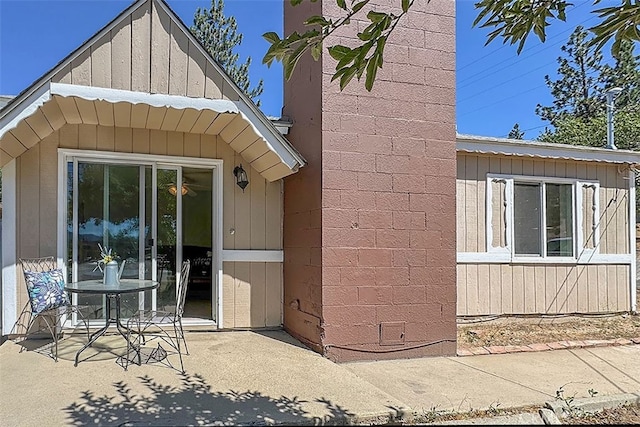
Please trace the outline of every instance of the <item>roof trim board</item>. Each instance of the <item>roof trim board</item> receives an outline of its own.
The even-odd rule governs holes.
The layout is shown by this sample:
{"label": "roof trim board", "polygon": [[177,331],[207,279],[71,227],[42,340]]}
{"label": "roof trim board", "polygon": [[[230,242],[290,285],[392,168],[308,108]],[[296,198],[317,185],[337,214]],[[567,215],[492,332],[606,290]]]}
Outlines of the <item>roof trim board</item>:
{"label": "roof trim board", "polygon": [[517,156],[583,161],[595,161],[611,163],[628,164],[640,163],[640,152],[625,150],[616,150],[594,147],[563,144],[547,143],[542,142],[477,136],[473,135],[457,134],[456,139],[456,151],[461,152],[488,154],[497,154]]}
{"label": "roof trim board", "polygon": [[[244,102],[218,99],[191,98],[183,96],[158,94],[48,82],[20,103],[21,108],[16,108],[0,119],[0,147],[4,147],[15,139],[10,132],[37,114],[50,105],[59,107],[55,125],[47,126],[48,134],[53,132],[67,123],[80,123],[97,124],[103,119],[97,107],[106,103],[113,106],[114,110],[125,107],[128,115],[133,114],[135,105],[143,105],[165,117],[169,111],[195,112],[201,117],[207,116],[207,127],[204,133],[221,135],[225,141],[233,146],[232,141],[240,146],[261,145],[262,157],[252,158],[253,153],[237,150],[241,156],[247,156],[248,163],[259,168],[258,172],[270,181],[281,178],[297,171],[301,165],[282,142],[280,138],[274,138],[273,129],[264,125],[252,109],[248,108]],[[167,120],[147,121],[138,125],[131,123],[128,116],[123,118],[126,122],[126,127],[140,127],[151,129],[163,130],[167,124]],[[15,158],[35,143],[35,134],[29,141],[20,142],[19,150],[14,152]],[[176,131],[179,123],[175,122],[170,130]],[[87,108],[95,114],[92,115],[83,114]],[[280,164],[285,168],[274,168]],[[40,139],[48,135],[40,135]],[[215,127],[216,131],[210,131]]]}

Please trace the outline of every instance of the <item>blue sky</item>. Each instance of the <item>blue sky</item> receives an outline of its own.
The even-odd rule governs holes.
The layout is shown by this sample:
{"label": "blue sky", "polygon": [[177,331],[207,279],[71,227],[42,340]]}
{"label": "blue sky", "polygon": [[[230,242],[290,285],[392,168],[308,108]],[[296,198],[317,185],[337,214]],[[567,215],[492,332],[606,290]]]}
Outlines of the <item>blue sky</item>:
{"label": "blue sky", "polygon": [[[531,37],[522,53],[517,55],[515,46],[503,45],[498,39],[488,46],[484,46],[487,30],[470,27],[476,13],[473,0],[456,0],[457,80],[457,132],[488,136],[505,137],[516,121],[525,132],[525,139],[535,139],[546,125],[534,113],[536,104],[550,105],[552,99],[544,82],[545,73],[555,77],[560,49],[576,25],[590,26],[597,22],[590,12],[592,1],[574,0],[575,6],[568,11],[568,23],[556,22],[550,27],[547,42],[541,45],[535,37]],[[15,95],[32,83],[111,20],[132,1],[117,0],[0,0],[0,95]],[[252,56],[251,80],[254,85],[262,77],[265,82],[265,90],[261,98],[263,111],[269,116],[280,116],[282,104],[282,68],[278,63],[268,68],[260,63],[268,45],[261,35],[268,31],[282,32],[282,0],[226,0],[224,14],[235,16],[245,40],[238,50],[242,59]],[[210,7],[210,0],[168,0],[169,5],[187,25],[191,25],[196,7]],[[609,5],[613,0],[603,0],[603,5]]]}

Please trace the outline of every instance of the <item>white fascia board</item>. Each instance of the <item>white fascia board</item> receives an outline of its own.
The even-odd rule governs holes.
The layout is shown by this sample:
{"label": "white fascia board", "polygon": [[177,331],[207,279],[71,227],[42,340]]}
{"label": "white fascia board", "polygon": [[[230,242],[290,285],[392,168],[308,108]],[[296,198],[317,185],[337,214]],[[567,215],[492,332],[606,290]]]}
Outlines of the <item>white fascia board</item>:
{"label": "white fascia board", "polygon": [[535,141],[530,141],[485,137],[457,134],[456,139],[456,150],[460,152],[491,154],[497,154],[532,157],[549,158],[583,161],[595,161],[613,163],[640,163],[640,152],[625,150],[616,150],[584,146],[546,143]]}
{"label": "white fascia board", "polygon": [[138,104],[145,104],[152,107],[181,109],[210,110],[220,113],[240,113],[234,102],[227,100],[219,99],[192,98],[184,96],[158,94],[154,94],[115,89],[57,83],[51,83],[51,95],[56,95],[64,97],[78,97],[90,101],[103,101],[115,104],[121,102],[129,103],[133,105]]}
{"label": "white fascia board", "polygon": [[[51,99],[50,84],[46,84],[39,87],[37,91],[32,92],[29,96],[22,100],[10,110],[4,116],[0,118],[0,140],[8,132],[18,126],[21,121],[35,113],[42,105]],[[21,108],[17,107],[20,105],[25,106]]]}
{"label": "white fascia board", "polygon": [[288,142],[286,142],[278,131],[273,132],[274,126],[267,126],[253,110],[245,103],[241,100],[236,103],[237,107],[245,119],[252,127],[256,134],[261,136],[271,151],[275,152],[288,167],[293,171],[297,171],[299,167],[303,166],[306,162],[290,148]]}

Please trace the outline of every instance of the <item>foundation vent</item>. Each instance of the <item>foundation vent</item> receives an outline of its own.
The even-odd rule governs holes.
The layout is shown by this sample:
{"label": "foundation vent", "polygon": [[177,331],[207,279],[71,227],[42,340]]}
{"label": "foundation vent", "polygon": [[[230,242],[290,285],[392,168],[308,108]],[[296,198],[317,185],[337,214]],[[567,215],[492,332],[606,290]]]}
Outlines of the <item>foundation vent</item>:
{"label": "foundation vent", "polygon": [[405,343],[405,322],[381,322],[379,328],[379,341],[380,345],[401,345]]}

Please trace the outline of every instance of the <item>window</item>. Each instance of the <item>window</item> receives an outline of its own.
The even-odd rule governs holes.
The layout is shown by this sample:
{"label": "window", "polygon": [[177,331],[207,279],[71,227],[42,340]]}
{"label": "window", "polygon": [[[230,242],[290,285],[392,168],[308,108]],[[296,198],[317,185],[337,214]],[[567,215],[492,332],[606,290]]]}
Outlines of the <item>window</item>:
{"label": "window", "polygon": [[586,182],[562,178],[528,177],[512,177],[489,175],[487,181],[487,224],[487,252],[502,253],[512,258],[526,259],[541,258],[580,258],[594,253],[597,249],[598,184],[594,182]]}

